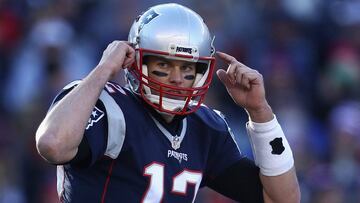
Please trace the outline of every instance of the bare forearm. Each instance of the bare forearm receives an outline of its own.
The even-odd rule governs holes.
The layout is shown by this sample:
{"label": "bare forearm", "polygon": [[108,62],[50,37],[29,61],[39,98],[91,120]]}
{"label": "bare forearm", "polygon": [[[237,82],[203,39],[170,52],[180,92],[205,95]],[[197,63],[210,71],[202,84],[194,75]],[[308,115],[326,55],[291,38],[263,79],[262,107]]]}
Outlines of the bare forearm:
{"label": "bare forearm", "polygon": [[126,41],[118,41],[116,40],[109,44],[107,48],[105,49],[98,65],[84,80],[60,101],[55,105],[47,115],[39,127],[36,133],[36,143],[38,151],[44,158],[50,162],[57,164],[70,161],[77,153],[78,147],[82,140],[86,124],[104,86],[109,79],[122,69],[130,67],[135,60],[135,51]]}
{"label": "bare forearm", "polygon": [[300,196],[301,196],[299,187],[296,175],[295,170],[293,167],[292,169],[285,173],[278,176],[267,176],[260,174],[260,178],[262,182],[264,190],[264,199],[266,203],[299,203],[300,201]]}
{"label": "bare forearm", "polygon": [[[110,74],[105,68],[97,67],[76,87],[52,108],[41,124],[36,134],[36,138],[38,149],[41,155],[50,162],[57,163],[69,161],[76,155],[78,145],[80,144],[88,120],[92,110],[94,107],[104,86],[110,77]],[[56,151],[51,147],[48,146],[56,146]]]}

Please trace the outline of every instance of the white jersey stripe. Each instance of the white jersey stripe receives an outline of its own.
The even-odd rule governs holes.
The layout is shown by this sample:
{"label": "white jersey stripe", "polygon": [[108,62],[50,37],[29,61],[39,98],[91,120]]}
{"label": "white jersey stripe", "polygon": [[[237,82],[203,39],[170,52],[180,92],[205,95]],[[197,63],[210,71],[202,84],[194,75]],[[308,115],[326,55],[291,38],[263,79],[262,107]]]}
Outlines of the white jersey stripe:
{"label": "white jersey stripe", "polygon": [[227,127],[228,131],[232,138],[237,148],[241,155],[241,151],[239,147],[237,142],[236,141],[235,136],[226,119],[225,120],[225,116],[219,111],[214,109],[213,111],[221,117],[225,123]]}
{"label": "white jersey stripe", "polygon": [[103,90],[100,96],[100,99],[103,103],[105,107],[107,115],[108,123],[108,136],[107,145],[105,153],[105,155],[111,157],[109,158],[115,159],[117,158],[122,148],[125,138],[126,127],[124,115],[122,111],[114,99],[104,90]]}
{"label": "white jersey stripe", "polygon": [[63,165],[58,165],[57,168],[57,190],[58,196],[60,199],[64,190],[64,177],[65,179],[64,169]]}

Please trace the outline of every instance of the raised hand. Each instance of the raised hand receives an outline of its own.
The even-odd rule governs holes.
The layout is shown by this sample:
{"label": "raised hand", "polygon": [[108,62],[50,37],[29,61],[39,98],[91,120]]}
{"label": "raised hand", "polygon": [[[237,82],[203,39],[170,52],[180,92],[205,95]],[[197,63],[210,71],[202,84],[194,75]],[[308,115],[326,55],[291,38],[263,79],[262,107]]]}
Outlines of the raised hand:
{"label": "raised hand", "polygon": [[246,109],[252,118],[260,122],[264,122],[271,119],[273,117],[271,109],[266,100],[265,95],[265,91],[263,78],[261,74],[256,70],[250,68],[236,60],[233,56],[227,54],[222,52],[217,52],[217,56],[222,60],[229,65],[226,71],[222,69],[220,69],[216,72],[220,80],[225,86],[229,94],[232,98],[236,104]]}
{"label": "raised hand", "polygon": [[113,42],[109,44],[107,48],[104,51],[101,59],[98,65],[99,66],[110,69],[111,73],[112,77],[113,76],[120,70],[125,68],[129,68],[133,63],[135,60],[135,50],[131,47],[129,43],[125,41],[113,41]]}

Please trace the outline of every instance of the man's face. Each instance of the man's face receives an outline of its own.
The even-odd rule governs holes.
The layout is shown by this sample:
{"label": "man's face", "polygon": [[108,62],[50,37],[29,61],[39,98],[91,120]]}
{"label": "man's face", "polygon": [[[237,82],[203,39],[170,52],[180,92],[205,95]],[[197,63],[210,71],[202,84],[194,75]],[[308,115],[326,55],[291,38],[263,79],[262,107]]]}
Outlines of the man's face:
{"label": "man's face", "polygon": [[[161,57],[153,56],[148,56],[146,62],[148,69],[148,73],[149,77],[157,81],[165,84],[174,86],[179,87],[188,88],[192,87],[195,79],[196,69],[196,63],[178,60],[172,60]],[[167,88],[163,88],[165,92],[169,92],[185,94],[189,94],[191,92],[176,90],[171,90]],[[172,95],[165,94],[164,96],[173,99],[183,100],[185,98]],[[153,86],[158,87],[158,85],[153,84],[149,84]],[[154,94],[158,94],[158,92],[153,92]]]}

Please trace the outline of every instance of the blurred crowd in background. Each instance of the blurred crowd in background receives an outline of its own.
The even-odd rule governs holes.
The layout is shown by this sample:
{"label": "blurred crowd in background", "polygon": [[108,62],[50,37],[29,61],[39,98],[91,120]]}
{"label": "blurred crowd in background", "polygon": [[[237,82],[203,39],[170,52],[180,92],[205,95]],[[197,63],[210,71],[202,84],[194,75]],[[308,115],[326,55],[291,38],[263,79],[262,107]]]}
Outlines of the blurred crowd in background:
{"label": "blurred crowd in background", "polygon": [[[216,37],[215,42],[216,49],[229,53],[248,66],[258,70],[263,74],[266,85],[267,97],[282,126],[294,152],[296,167],[304,203],[321,203],[360,202],[360,8],[360,0],[187,0],[177,2],[191,8],[200,14]],[[0,0],[0,187],[0,203],[58,203],[56,191],[56,167],[46,163],[37,153],[35,146],[35,132],[55,95],[70,81],[82,78],[95,67],[108,43],[114,40],[126,40],[130,26],[137,15],[151,6],[166,1],[150,0],[97,0]],[[221,84],[215,77],[206,101],[209,106],[223,111],[228,117],[242,152],[252,157],[245,126],[247,116],[244,110],[234,105]],[[226,203],[231,201],[204,188],[196,199],[198,203]],[[124,83],[124,78],[120,73],[116,79],[120,83]],[[218,62],[216,68],[226,68],[226,64]]]}

